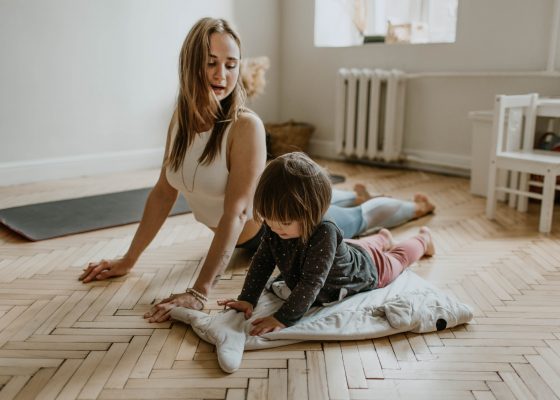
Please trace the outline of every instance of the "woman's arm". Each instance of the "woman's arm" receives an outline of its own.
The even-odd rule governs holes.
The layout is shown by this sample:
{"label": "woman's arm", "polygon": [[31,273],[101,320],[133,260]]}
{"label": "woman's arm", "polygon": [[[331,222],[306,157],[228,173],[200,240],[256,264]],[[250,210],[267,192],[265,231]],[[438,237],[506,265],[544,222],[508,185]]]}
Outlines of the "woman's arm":
{"label": "woman's arm", "polygon": [[[158,232],[166,219],[177,197],[177,190],[172,187],[168,182],[165,173],[165,167],[162,166],[159,178],[156,184],[148,196],[141,220],[127,253],[122,258],[111,260],[102,260],[99,262],[90,263],[79,278],[85,283],[95,280],[103,280],[113,276],[119,276],[127,274],[133,267],[139,257]],[[170,144],[174,118],[172,118],[168,132],[165,150],[165,154],[168,154]]]}
{"label": "woman's arm", "polygon": [[[225,269],[229,262],[236,244],[241,233],[252,212],[252,202],[257,183],[266,163],[266,148],[264,127],[261,120],[254,114],[244,113],[235,124],[231,127],[229,149],[229,173],[224,202],[224,211],[217,227],[206,258],[196,281],[192,288],[206,297],[210,291],[216,276]],[[150,322],[159,322],[167,320],[171,309],[178,306],[195,308],[198,302],[189,293],[173,296],[156,305],[151,311],[145,314],[145,318],[150,318]]]}
{"label": "woman's arm", "polygon": [[229,173],[224,202],[224,212],[220,220],[201,271],[193,287],[206,295],[210,290],[215,277],[226,268],[242,230],[252,214],[252,203],[258,180],[265,166],[266,160],[266,148],[264,127],[261,120],[254,114],[244,113],[232,128],[232,137],[229,155]]}

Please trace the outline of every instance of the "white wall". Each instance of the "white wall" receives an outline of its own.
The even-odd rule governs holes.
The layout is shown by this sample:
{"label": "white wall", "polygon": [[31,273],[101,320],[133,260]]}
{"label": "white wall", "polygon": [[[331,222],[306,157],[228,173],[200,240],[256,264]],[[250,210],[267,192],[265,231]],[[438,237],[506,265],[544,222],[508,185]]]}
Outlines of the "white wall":
{"label": "white wall", "polygon": [[266,74],[266,84],[264,94],[248,101],[248,106],[254,110],[265,121],[276,121],[279,117],[279,85],[281,73],[280,68],[280,4],[281,0],[235,0],[235,5],[233,18],[237,29],[242,39],[242,45],[243,57],[252,57],[267,56],[270,61],[270,67]]}
{"label": "white wall", "polygon": [[[358,47],[342,48],[315,48],[313,42],[314,0],[284,0],[283,4],[281,63],[282,73],[280,101],[280,115],[282,119],[295,119],[309,122],[318,127],[312,141],[311,153],[333,158],[334,118],[334,83],[337,70],[342,67],[363,67],[396,68],[409,73],[440,72],[440,77],[420,76],[410,81],[407,88],[404,147],[407,153],[428,164],[442,164],[458,168],[468,168],[470,157],[471,126],[467,117],[468,111],[492,108],[494,94],[536,91],[544,95],[560,94],[560,79],[556,77],[541,77],[534,74],[525,76],[499,76],[500,73],[520,73],[524,71],[542,71],[546,69],[554,0],[463,0],[459,1],[457,36],[457,42],[452,44],[396,45],[370,44]],[[487,76],[467,76],[481,71],[495,71],[499,73]],[[444,72],[458,72],[458,77],[447,77]]]}
{"label": "white wall", "polygon": [[[244,56],[268,56],[271,60],[266,93],[250,104],[265,121],[298,120],[310,122],[317,127],[310,150],[317,155],[333,157],[334,119],[334,81],[339,67],[398,68],[410,73],[419,73],[408,85],[404,148],[407,154],[422,162],[466,169],[470,160],[471,127],[467,115],[469,111],[491,108],[494,94],[536,91],[547,95],[560,94],[560,78],[534,75],[523,71],[542,71],[546,68],[554,0],[463,0],[459,2],[457,43],[418,45],[370,45],[348,48],[315,48],[313,44],[314,0],[157,0],[3,0],[0,5],[0,185],[157,166],[161,161],[165,133],[177,91],[177,56],[184,37],[194,22],[202,16],[223,17],[232,21],[242,35]],[[468,76],[482,71],[497,71],[507,75]],[[560,52],[557,48],[555,63],[560,66]],[[445,72],[458,73],[457,77],[447,76]]]}
{"label": "white wall", "polygon": [[[202,16],[225,17],[241,30],[245,55],[267,55],[273,61],[269,90],[277,90],[278,80],[279,25],[277,0],[214,0],[210,1],[182,0],[4,0],[0,5],[0,185],[93,174],[105,172],[160,166],[167,127],[177,92],[177,66],[180,47],[191,25]],[[266,118],[276,118],[277,107],[276,96],[262,96],[252,106]],[[261,14],[258,20],[253,17],[255,8]]]}

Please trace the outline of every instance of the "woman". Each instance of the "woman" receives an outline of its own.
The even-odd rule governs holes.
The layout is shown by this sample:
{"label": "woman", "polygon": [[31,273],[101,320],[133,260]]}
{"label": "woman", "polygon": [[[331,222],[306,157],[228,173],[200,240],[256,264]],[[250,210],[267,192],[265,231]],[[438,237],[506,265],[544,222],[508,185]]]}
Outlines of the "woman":
{"label": "woman", "polygon": [[252,219],[252,199],[258,178],[265,166],[266,150],[264,126],[258,116],[244,108],[245,92],[239,78],[239,63],[241,58],[239,37],[225,20],[205,18],[197,22],[190,31],[182,47],[179,63],[180,84],[177,107],[169,127],[163,166],[158,181],[148,197],[142,220],[126,254],[120,259],[90,264],[80,278],[85,282],[123,275],[130,271],[141,254],[159,231],[175,201],[179,190],[183,192],[196,218],[214,231],[214,237],[196,282],[188,291],[165,301],[166,311],[154,307],[154,321],[166,315],[168,310],[177,305],[200,310],[216,275],[228,264],[236,244],[242,246],[257,235],[261,226]]}
{"label": "woman", "polygon": [[[255,252],[260,242],[264,227],[252,219],[252,201],[257,182],[266,164],[266,143],[264,126],[258,116],[244,107],[245,93],[239,74],[241,56],[239,36],[225,20],[204,18],[197,22],[189,32],[181,49],[179,64],[180,83],[176,109],[169,126],[163,164],[158,181],[148,197],[143,216],[128,251],[122,258],[90,263],[79,278],[85,283],[127,274],[162,226],[176,199],[179,191],[183,193],[197,220],[210,228],[215,234],[195,284],[184,293],[174,295],[162,301],[144,315],[151,322],[160,322],[169,318],[169,310],[178,306],[199,309],[203,308],[216,276],[227,267],[236,246]],[[346,233],[353,236],[362,225],[357,208],[348,208],[351,218],[347,218],[346,212],[338,210],[333,217]],[[339,191],[337,198],[342,205],[352,205],[363,201],[364,192],[349,195]],[[416,207],[409,202],[404,202],[409,210]]]}

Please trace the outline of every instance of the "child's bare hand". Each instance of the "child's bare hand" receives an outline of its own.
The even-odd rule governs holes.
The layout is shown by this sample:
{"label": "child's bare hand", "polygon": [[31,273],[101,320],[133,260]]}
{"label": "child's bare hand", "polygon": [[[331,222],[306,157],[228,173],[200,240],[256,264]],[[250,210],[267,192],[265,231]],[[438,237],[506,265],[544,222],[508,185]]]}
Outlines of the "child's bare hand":
{"label": "child's bare hand", "polygon": [[267,316],[269,317],[259,318],[255,319],[252,323],[254,326],[250,333],[251,336],[261,335],[270,332],[274,332],[282,329],[286,327],[285,325],[272,316]]}
{"label": "child's bare hand", "polygon": [[251,303],[245,301],[241,301],[233,299],[225,299],[219,300],[217,302],[218,305],[227,307],[244,313],[245,319],[249,319],[252,315],[253,307]]}
{"label": "child's bare hand", "polygon": [[112,277],[125,275],[133,268],[133,263],[125,258],[121,258],[113,260],[103,260],[96,262],[89,263],[79,278],[81,280],[85,283],[95,280],[103,280]]}

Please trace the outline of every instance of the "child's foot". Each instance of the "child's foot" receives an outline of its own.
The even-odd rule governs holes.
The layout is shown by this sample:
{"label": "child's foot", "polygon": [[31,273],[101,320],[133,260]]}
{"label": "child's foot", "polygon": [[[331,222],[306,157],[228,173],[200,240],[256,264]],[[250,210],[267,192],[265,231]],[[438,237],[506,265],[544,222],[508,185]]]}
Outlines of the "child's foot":
{"label": "child's foot", "polygon": [[425,226],[422,226],[419,231],[419,235],[423,238],[426,246],[426,249],[424,255],[427,256],[433,256],[435,253],[435,248],[432,237],[431,232],[429,228]]}
{"label": "child's foot", "polygon": [[356,198],[354,202],[356,206],[361,204],[373,198],[377,197],[381,197],[384,195],[380,194],[375,194],[373,195],[369,193],[364,185],[360,183],[356,183],[358,184],[355,184],[353,189],[356,194]]}
{"label": "child's foot", "polygon": [[385,240],[385,244],[383,247],[383,251],[387,251],[392,249],[394,246],[393,236],[389,230],[382,228],[378,233],[378,235],[384,236]]}
{"label": "child's foot", "polygon": [[419,218],[433,212],[435,208],[435,205],[431,203],[427,196],[421,193],[416,193],[413,198],[415,205],[415,218]]}

